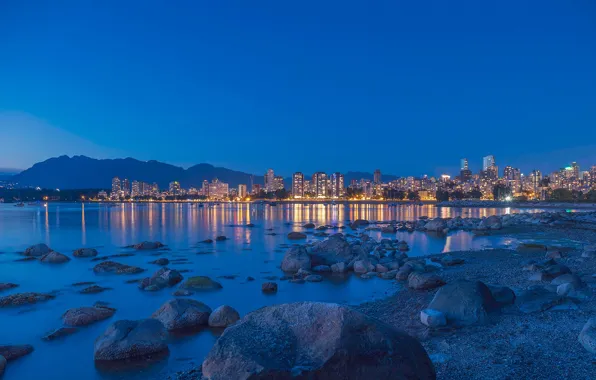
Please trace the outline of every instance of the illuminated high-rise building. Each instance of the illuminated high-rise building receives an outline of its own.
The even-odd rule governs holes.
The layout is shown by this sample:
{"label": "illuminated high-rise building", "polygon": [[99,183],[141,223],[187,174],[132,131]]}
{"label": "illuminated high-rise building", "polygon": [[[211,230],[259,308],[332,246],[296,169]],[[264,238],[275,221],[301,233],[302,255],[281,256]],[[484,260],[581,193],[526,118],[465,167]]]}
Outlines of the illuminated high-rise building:
{"label": "illuminated high-rise building", "polygon": [[238,187],[238,197],[242,198],[241,199],[246,197],[247,195],[247,185],[245,184],[239,184]]}
{"label": "illuminated high-rise building", "polygon": [[176,181],[174,181],[169,183],[169,191],[170,195],[175,196],[180,195],[181,190],[180,183]]}
{"label": "illuminated high-rise building", "polygon": [[534,190],[538,189],[541,185],[542,179],[542,174],[540,170],[533,170],[530,175],[531,182],[534,189]]}
{"label": "illuminated high-rise building", "polygon": [[380,184],[382,181],[381,177],[381,173],[380,169],[376,169],[374,172],[374,180],[373,178],[374,184]]}
{"label": "illuminated high-rise building", "polygon": [[141,187],[142,183],[139,182],[135,180],[135,181],[132,182],[131,193],[131,197],[137,197],[142,195],[142,192]]}
{"label": "illuminated high-rise building", "polygon": [[573,173],[572,175],[574,179],[581,180],[580,168],[577,162],[572,162],[571,165],[572,173]]}
{"label": "illuminated high-rise building", "polygon": [[119,196],[121,189],[121,182],[119,178],[118,177],[114,177],[112,180],[112,184],[111,191],[114,197],[114,195],[115,195]]}
{"label": "illuminated high-rise building", "polygon": [[333,198],[338,198],[344,196],[345,191],[344,184],[344,175],[338,172],[331,174],[331,180],[330,178],[331,186],[331,194]]}
{"label": "illuminated high-rise building", "polygon": [[292,179],[292,194],[293,198],[303,198],[304,196],[305,189],[304,188],[304,177],[303,173],[299,172],[297,172],[293,174]]}
{"label": "illuminated high-rise building", "polygon": [[227,197],[229,192],[229,188],[227,183],[220,182],[216,177],[209,185],[209,198],[219,200],[223,199]]}
{"label": "illuminated high-rise building", "polygon": [[489,170],[489,168],[493,167],[496,165],[494,156],[493,155],[490,155],[483,157],[483,171],[485,171]]}
{"label": "illuminated high-rise building", "polygon": [[275,185],[275,174],[273,170],[274,169],[268,169],[264,176],[264,188],[266,192],[273,192],[276,190]]}
{"label": "illuminated high-rise building", "polygon": [[466,158],[462,158],[460,161],[460,170],[469,170],[468,159]]}
{"label": "illuminated high-rise building", "polygon": [[469,170],[468,159],[463,157],[460,161],[460,179],[462,182],[466,182],[472,179],[472,173],[470,169]]}
{"label": "illuminated high-rise building", "polygon": [[121,191],[123,192],[124,196],[126,196],[130,195],[131,189],[131,187],[130,183],[128,179],[124,179],[122,182]]}
{"label": "illuminated high-rise building", "polygon": [[323,172],[315,172],[312,177],[312,187],[316,197],[319,198],[323,198],[327,197],[327,174]]}
{"label": "illuminated high-rise building", "polygon": [[273,191],[281,190],[285,188],[283,176],[274,176],[273,185]]}

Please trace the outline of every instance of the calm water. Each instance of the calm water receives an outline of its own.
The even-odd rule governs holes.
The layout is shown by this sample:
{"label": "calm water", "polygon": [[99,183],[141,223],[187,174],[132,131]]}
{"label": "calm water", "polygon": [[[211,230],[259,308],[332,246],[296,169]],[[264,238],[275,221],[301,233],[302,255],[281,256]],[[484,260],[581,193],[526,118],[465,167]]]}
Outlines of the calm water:
{"label": "calm water", "polygon": [[[20,251],[33,244],[43,242],[58,251],[71,256],[73,250],[82,247],[96,247],[101,256],[129,252],[124,246],[147,240],[159,240],[172,249],[162,256],[170,259],[187,258],[189,263],[169,264],[170,268],[191,270],[183,276],[205,275],[215,278],[224,275],[241,275],[234,280],[218,279],[224,287],[218,292],[197,293],[192,297],[205,303],[213,309],[223,304],[233,305],[242,315],[265,305],[305,300],[355,304],[387,295],[397,289],[395,282],[377,279],[362,280],[352,275],[342,279],[327,277],[323,283],[294,284],[278,280],[279,292],[273,295],[262,295],[260,287],[266,276],[281,275],[279,267],[284,250],[280,245],[290,243],[285,237],[289,231],[300,230],[303,223],[342,225],[349,219],[387,220],[416,220],[421,216],[438,217],[477,217],[514,212],[534,212],[539,210],[437,208],[431,205],[390,207],[377,204],[340,205],[336,206],[291,204],[273,206],[250,204],[223,204],[219,206],[201,208],[185,204],[128,204],[111,207],[97,204],[50,204],[48,208],[33,206],[17,208],[7,204],[0,205],[0,282],[14,282],[21,286],[0,295],[29,291],[43,292],[58,291],[57,299],[35,305],[0,310],[0,344],[32,344],[35,348],[33,354],[10,363],[4,377],[8,379],[43,378],[54,379],[77,379],[162,378],[174,371],[188,368],[192,364],[199,365],[216,339],[216,333],[207,329],[194,335],[171,337],[169,357],[145,369],[125,372],[97,370],[93,361],[93,341],[107,326],[117,319],[138,319],[148,317],[172,296],[173,288],[157,292],[143,292],[124,281],[148,276],[160,267],[147,263],[156,259],[151,252],[135,253],[134,257],[121,257],[112,260],[148,269],[141,275],[95,275],[91,270],[96,263],[86,259],[74,259],[64,265],[48,265],[37,262],[15,262]],[[507,242],[501,238],[472,236],[464,231],[440,237],[419,233],[397,232],[396,237],[409,243],[411,256],[455,250],[465,250]],[[81,329],[78,333],[54,342],[40,340],[47,332],[61,325],[61,316],[68,308],[93,305],[97,301],[107,302],[118,310],[112,318]],[[71,283],[93,281],[112,290],[93,295],[81,295]],[[209,245],[197,242],[225,234],[230,240]],[[254,228],[230,227],[250,223],[256,224]],[[255,282],[244,282],[246,276],[257,278]],[[380,232],[369,232],[376,239],[381,238]],[[209,254],[196,254],[204,251],[214,251]]]}

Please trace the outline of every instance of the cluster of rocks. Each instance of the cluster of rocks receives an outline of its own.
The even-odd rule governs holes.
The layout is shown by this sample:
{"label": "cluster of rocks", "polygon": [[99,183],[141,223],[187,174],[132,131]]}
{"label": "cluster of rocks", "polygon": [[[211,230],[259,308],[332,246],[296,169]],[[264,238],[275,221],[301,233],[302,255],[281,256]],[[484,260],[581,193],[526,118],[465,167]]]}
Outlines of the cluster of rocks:
{"label": "cluster of rocks", "polygon": [[8,363],[21,357],[30,354],[34,350],[33,346],[29,345],[0,345],[0,377],[2,376]]}

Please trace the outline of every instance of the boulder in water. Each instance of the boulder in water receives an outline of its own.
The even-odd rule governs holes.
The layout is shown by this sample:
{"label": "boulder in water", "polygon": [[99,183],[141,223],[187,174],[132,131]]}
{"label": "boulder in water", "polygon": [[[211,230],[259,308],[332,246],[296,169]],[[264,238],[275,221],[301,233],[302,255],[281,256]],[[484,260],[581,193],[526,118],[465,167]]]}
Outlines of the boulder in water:
{"label": "boulder in water", "polygon": [[45,255],[44,255],[40,258],[40,262],[45,263],[54,264],[58,264],[65,263],[71,260],[70,259],[70,258],[58,252],[54,251],[52,251]]}
{"label": "boulder in water", "polygon": [[290,240],[297,240],[306,239],[307,237],[307,235],[303,233],[294,231],[289,233],[288,232],[287,238]]}
{"label": "boulder in water", "polygon": [[206,305],[198,301],[190,299],[182,299],[178,298],[165,302],[158,310],[153,313],[151,317],[158,320],[164,325],[167,330],[174,330],[192,328],[207,325],[209,317],[212,310]]}
{"label": "boulder in water", "polygon": [[273,282],[267,282],[262,284],[262,292],[265,293],[276,293],[278,289],[278,287],[277,283]]}
{"label": "boulder in water", "polygon": [[151,291],[159,290],[163,289],[167,287],[171,287],[177,284],[183,280],[183,276],[177,271],[164,267],[158,270],[150,277],[145,278],[138,283],[139,289]]}
{"label": "boulder in water", "polygon": [[94,357],[95,361],[110,361],[134,359],[146,359],[161,353],[168,352],[168,347],[166,343],[167,331],[161,322],[155,319],[145,319],[136,321],[130,320],[123,320],[117,321],[111,325],[96,339],[94,347]]}
{"label": "boulder in water", "polygon": [[206,276],[195,276],[187,279],[181,286],[181,288],[201,291],[208,290],[216,290],[224,288],[220,283]]}
{"label": "boulder in water", "polygon": [[98,251],[96,249],[92,248],[81,248],[74,251],[73,254],[74,257],[81,258],[95,257],[98,255]]}
{"label": "boulder in water", "polygon": [[8,361],[16,359],[29,354],[34,351],[33,346],[29,345],[0,345],[0,356],[2,356]]}
{"label": "boulder in water", "polygon": [[107,260],[96,265],[92,270],[96,273],[104,273],[127,274],[136,274],[140,273],[144,271],[144,269],[138,267],[122,264],[112,261]]}
{"label": "boulder in water", "polygon": [[46,244],[41,243],[32,246],[26,249],[23,253],[24,256],[39,257],[40,257],[49,253],[53,251],[51,248],[46,245]]}
{"label": "boulder in water", "polygon": [[63,323],[68,326],[85,326],[108,318],[112,316],[117,310],[113,308],[107,307],[100,306],[102,307],[81,307],[70,309],[65,312],[62,317]]}
{"label": "boulder in water", "polygon": [[301,269],[309,270],[311,266],[311,259],[308,254],[307,249],[303,246],[296,245],[289,248],[286,252],[282,261],[281,265],[281,269],[285,272],[293,273],[297,272]]}
{"label": "boulder in water", "polygon": [[209,317],[208,323],[210,327],[215,327],[224,328],[229,326],[237,322],[240,318],[239,313],[233,308],[227,305],[223,305],[213,310]]}
{"label": "boulder in water", "polygon": [[36,304],[34,303],[50,300],[55,298],[55,296],[48,294],[39,293],[31,292],[25,293],[19,293],[8,295],[9,296],[0,297],[0,308],[6,307],[27,305],[28,304]]}
{"label": "boulder in water", "polygon": [[164,247],[164,246],[165,245],[160,242],[156,241],[153,242],[149,241],[145,241],[134,245],[133,248],[137,250],[151,250],[158,249]]}

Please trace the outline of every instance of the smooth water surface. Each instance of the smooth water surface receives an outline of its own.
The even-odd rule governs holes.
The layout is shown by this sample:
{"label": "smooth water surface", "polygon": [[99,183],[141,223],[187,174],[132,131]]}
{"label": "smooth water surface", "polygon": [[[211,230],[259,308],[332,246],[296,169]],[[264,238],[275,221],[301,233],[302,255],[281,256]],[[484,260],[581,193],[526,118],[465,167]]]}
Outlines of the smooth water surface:
{"label": "smooth water surface", "polygon": [[[93,360],[93,342],[108,325],[116,320],[147,318],[168,299],[175,288],[154,292],[144,292],[125,281],[149,276],[160,267],[147,263],[161,257],[189,260],[181,263],[170,263],[169,268],[190,270],[184,276],[207,275],[221,282],[224,288],[215,292],[196,293],[191,298],[202,301],[214,309],[224,303],[236,308],[242,315],[266,305],[307,300],[355,304],[384,296],[396,290],[398,285],[391,281],[378,279],[362,280],[353,274],[344,277],[328,276],[320,283],[295,284],[278,280],[279,292],[273,295],[264,295],[259,288],[268,276],[282,276],[279,266],[285,250],[281,245],[294,243],[285,238],[291,230],[303,231],[302,224],[309,222],[341,226],[348,220],[363,219],[374,221],[415,220],[421,216],[438,217],[478,217],[515,212],[534,212],[539,210],[437,208],[432,205],[391,207],[381,204],[322,205],[282,204],[275,206],[242,203],[200,207],[196,205],[155,203],[110,205],[74,203],[19,207],[0,203],[0,281],[20,284],[18,288],[2,292],[0,296],[26,291],[57,292],[56,299],[30,306],[0,309],[0,344],[31,344],[36,348],[32,354],[8,364],[5,379],[43,378],[54,379],[78,379],[163,378],[172,372],[200,364],[220,332],[208,329],[184,336],[171,336],[169,357],[144,369],[109,371],[96,369]],[[28,246],[42,242],[72,258],[72,251],[81,247],[95,247],[102,256],[132,251],[123,247],[146,240],[158,240],[167,245],[168,251],[135,252],[134,256],[114,258],[116,262],[143,267],[147,272],[137,275],[96,275],[91,268],[100,262],[74,258],[66,264],[43,264],[37,261],[14,262]],[[382,236],[407,241],[411,248],[410,257],[448,251],[475,249],[502,243],[502,237],[474,237],[465,231],[439,236],[416,232],[398,232],[395,236],[386,234]],[[81,329],[78,333],[53,342],[46,342],[41,339],[47,332],[61,326],[61,315],[69,308],[92,305],[98,301],[105,301],[118,310],[112,318]],[[90,280],[111,290],[98,294],[83,295],[71,284]],[[226,235],[230,240],[210,244],[198,243],[207,238],[213,239],[219,235]],[[231,280],[216,277],[223,275],[239,275]],[[381,238],[381,232],[371,231],[370,235],[377,239]],[[253,276],[257,281],[245,282],[246,276]],[[247,223],[255,224],[254,228],[242,227]]]}

